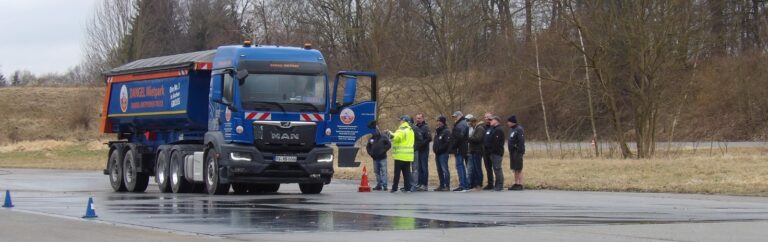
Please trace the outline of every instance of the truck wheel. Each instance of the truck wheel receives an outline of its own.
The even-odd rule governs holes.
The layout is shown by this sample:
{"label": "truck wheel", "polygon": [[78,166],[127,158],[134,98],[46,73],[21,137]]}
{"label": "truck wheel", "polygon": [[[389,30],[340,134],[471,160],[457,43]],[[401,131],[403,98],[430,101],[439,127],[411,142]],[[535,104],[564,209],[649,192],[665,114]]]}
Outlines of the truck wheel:
{"label": "truck wheel", "polygon": [[280,184],[261,184],[261,188],[262,192],[267,193],[275,193],[279,190],[280,186]]}
{"label": "truck wheel", "polygon": [[129,150],[125,155],[123,162],[123,171],[124,183],[126,187],[127,191],[132,192],[140,193],[145,191],[148,185],[149,176],[145,173],[139,171],[138,166],[138,161],[135,156],[133,151]]}
{"label": "truck wheel", "polygon": [[310,183],[306,184],[299,184],[300,189],[303,194],[318,194],[322,191],[324,184],[320,183]]}
{"label": "truck wheel", "polygon": [[250,187],[249,184],[238,183],[234,183],[233,182],[232,187],[234,194],[239,194],[237,195],[245,194],[247,193]]}
{"label": "truck wheel", "polygon": [[222,184],[220,181],[219,172],[218,157],[217,152],[213,149],[209,149],[206,156],[204,173],[204,177],[206,189],[209,194],[214,195],[220,195],[229,193],[230,184]]}
{"label": "truck wheel", "polygon": [[171,192],[171,188],[169,180],[170,180],[170,168],[168,160],[169,158],[167,155],[167,150],[163,150],[159,152],[156,162],[155,175],[155,180],[158,185],[160,192],[165,193]]}
{"label": "truck wheel", "polygon": [[186,179],[183,175],[182,167],[182,156],[179,151],[174,151],[170,157],[170,177],[171,189],[173,193],[187,193],[191,191],[193,187]]}
{"label": "truck wheel", "polygon": [[109,177],[111,186],[115,192],[122,192],[126,191],[126,187],[123,181],[123,174],[122,159],[120,159],[119,149],[114,149],[111,153],[109,158],[108,167]]}

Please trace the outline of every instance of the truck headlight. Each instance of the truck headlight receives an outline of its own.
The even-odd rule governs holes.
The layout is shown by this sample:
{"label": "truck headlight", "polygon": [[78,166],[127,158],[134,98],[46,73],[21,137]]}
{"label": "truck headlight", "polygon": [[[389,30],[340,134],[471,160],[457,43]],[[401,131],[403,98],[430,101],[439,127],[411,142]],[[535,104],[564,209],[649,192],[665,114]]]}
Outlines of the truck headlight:
{"label": "truck headlight", "polygon": [[237,152],[231,152],[230,155],[230,159],[233,161],[251,161],[251,156],[249,153]]}
{"label": "truck headlight", "polygon": [[319,154],[317,158],[317,162],[332,162],[334,157],[333,154]]}

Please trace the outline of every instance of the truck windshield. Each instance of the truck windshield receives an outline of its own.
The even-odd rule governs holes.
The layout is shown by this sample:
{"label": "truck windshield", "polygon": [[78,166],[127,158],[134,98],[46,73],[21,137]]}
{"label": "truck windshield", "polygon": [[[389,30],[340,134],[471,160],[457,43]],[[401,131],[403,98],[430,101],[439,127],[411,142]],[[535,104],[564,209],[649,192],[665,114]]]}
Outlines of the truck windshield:
{"label": "truck windshield", "polygon": [[248,76],[245,81],[240,86],[240,97],[243,108],[251,110],[268,111],[299,112],[322,112],[325,108],[325,75],[276,74],[261,74],[255,73]]}

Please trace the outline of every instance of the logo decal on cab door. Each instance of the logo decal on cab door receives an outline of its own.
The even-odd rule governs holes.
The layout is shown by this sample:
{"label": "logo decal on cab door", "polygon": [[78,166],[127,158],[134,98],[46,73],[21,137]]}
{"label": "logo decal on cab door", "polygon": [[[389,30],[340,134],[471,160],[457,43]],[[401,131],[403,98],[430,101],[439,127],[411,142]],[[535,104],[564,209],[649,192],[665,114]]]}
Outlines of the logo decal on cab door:
{"label": "logo decal on cab door", "polygon": [[129,100],[127,87],[124,85],[123,84],[120,90],[119,101],[120,99],[120,107],[122,112],[126,112],[128,107]]}
{"label": "logo decal on cab door", "polygon": [[355,112],[348,108],[346,108],[341,111],[340,116],[341,122],[346,125],[348,125],[354,122],[355,118]]}

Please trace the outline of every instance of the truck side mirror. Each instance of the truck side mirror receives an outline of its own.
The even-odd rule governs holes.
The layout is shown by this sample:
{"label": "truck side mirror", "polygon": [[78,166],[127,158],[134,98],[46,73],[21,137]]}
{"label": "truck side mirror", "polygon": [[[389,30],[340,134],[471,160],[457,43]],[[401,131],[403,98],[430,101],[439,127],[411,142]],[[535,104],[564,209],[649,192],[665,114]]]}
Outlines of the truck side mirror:
{"label": "truck side mirror", "polygon": [[356,84],[357,78],[352,76],[348,76],[346,79],[345,83],[343,101],[342,106],[345,106],[353,104],[355,100],[356,94]]}
{"label": "truck side mirror", "polygon": [[249,74],[247,69],[238,69],[237,72],[236,76],[239,82],[242,83],[243,83],[248,76]]}

